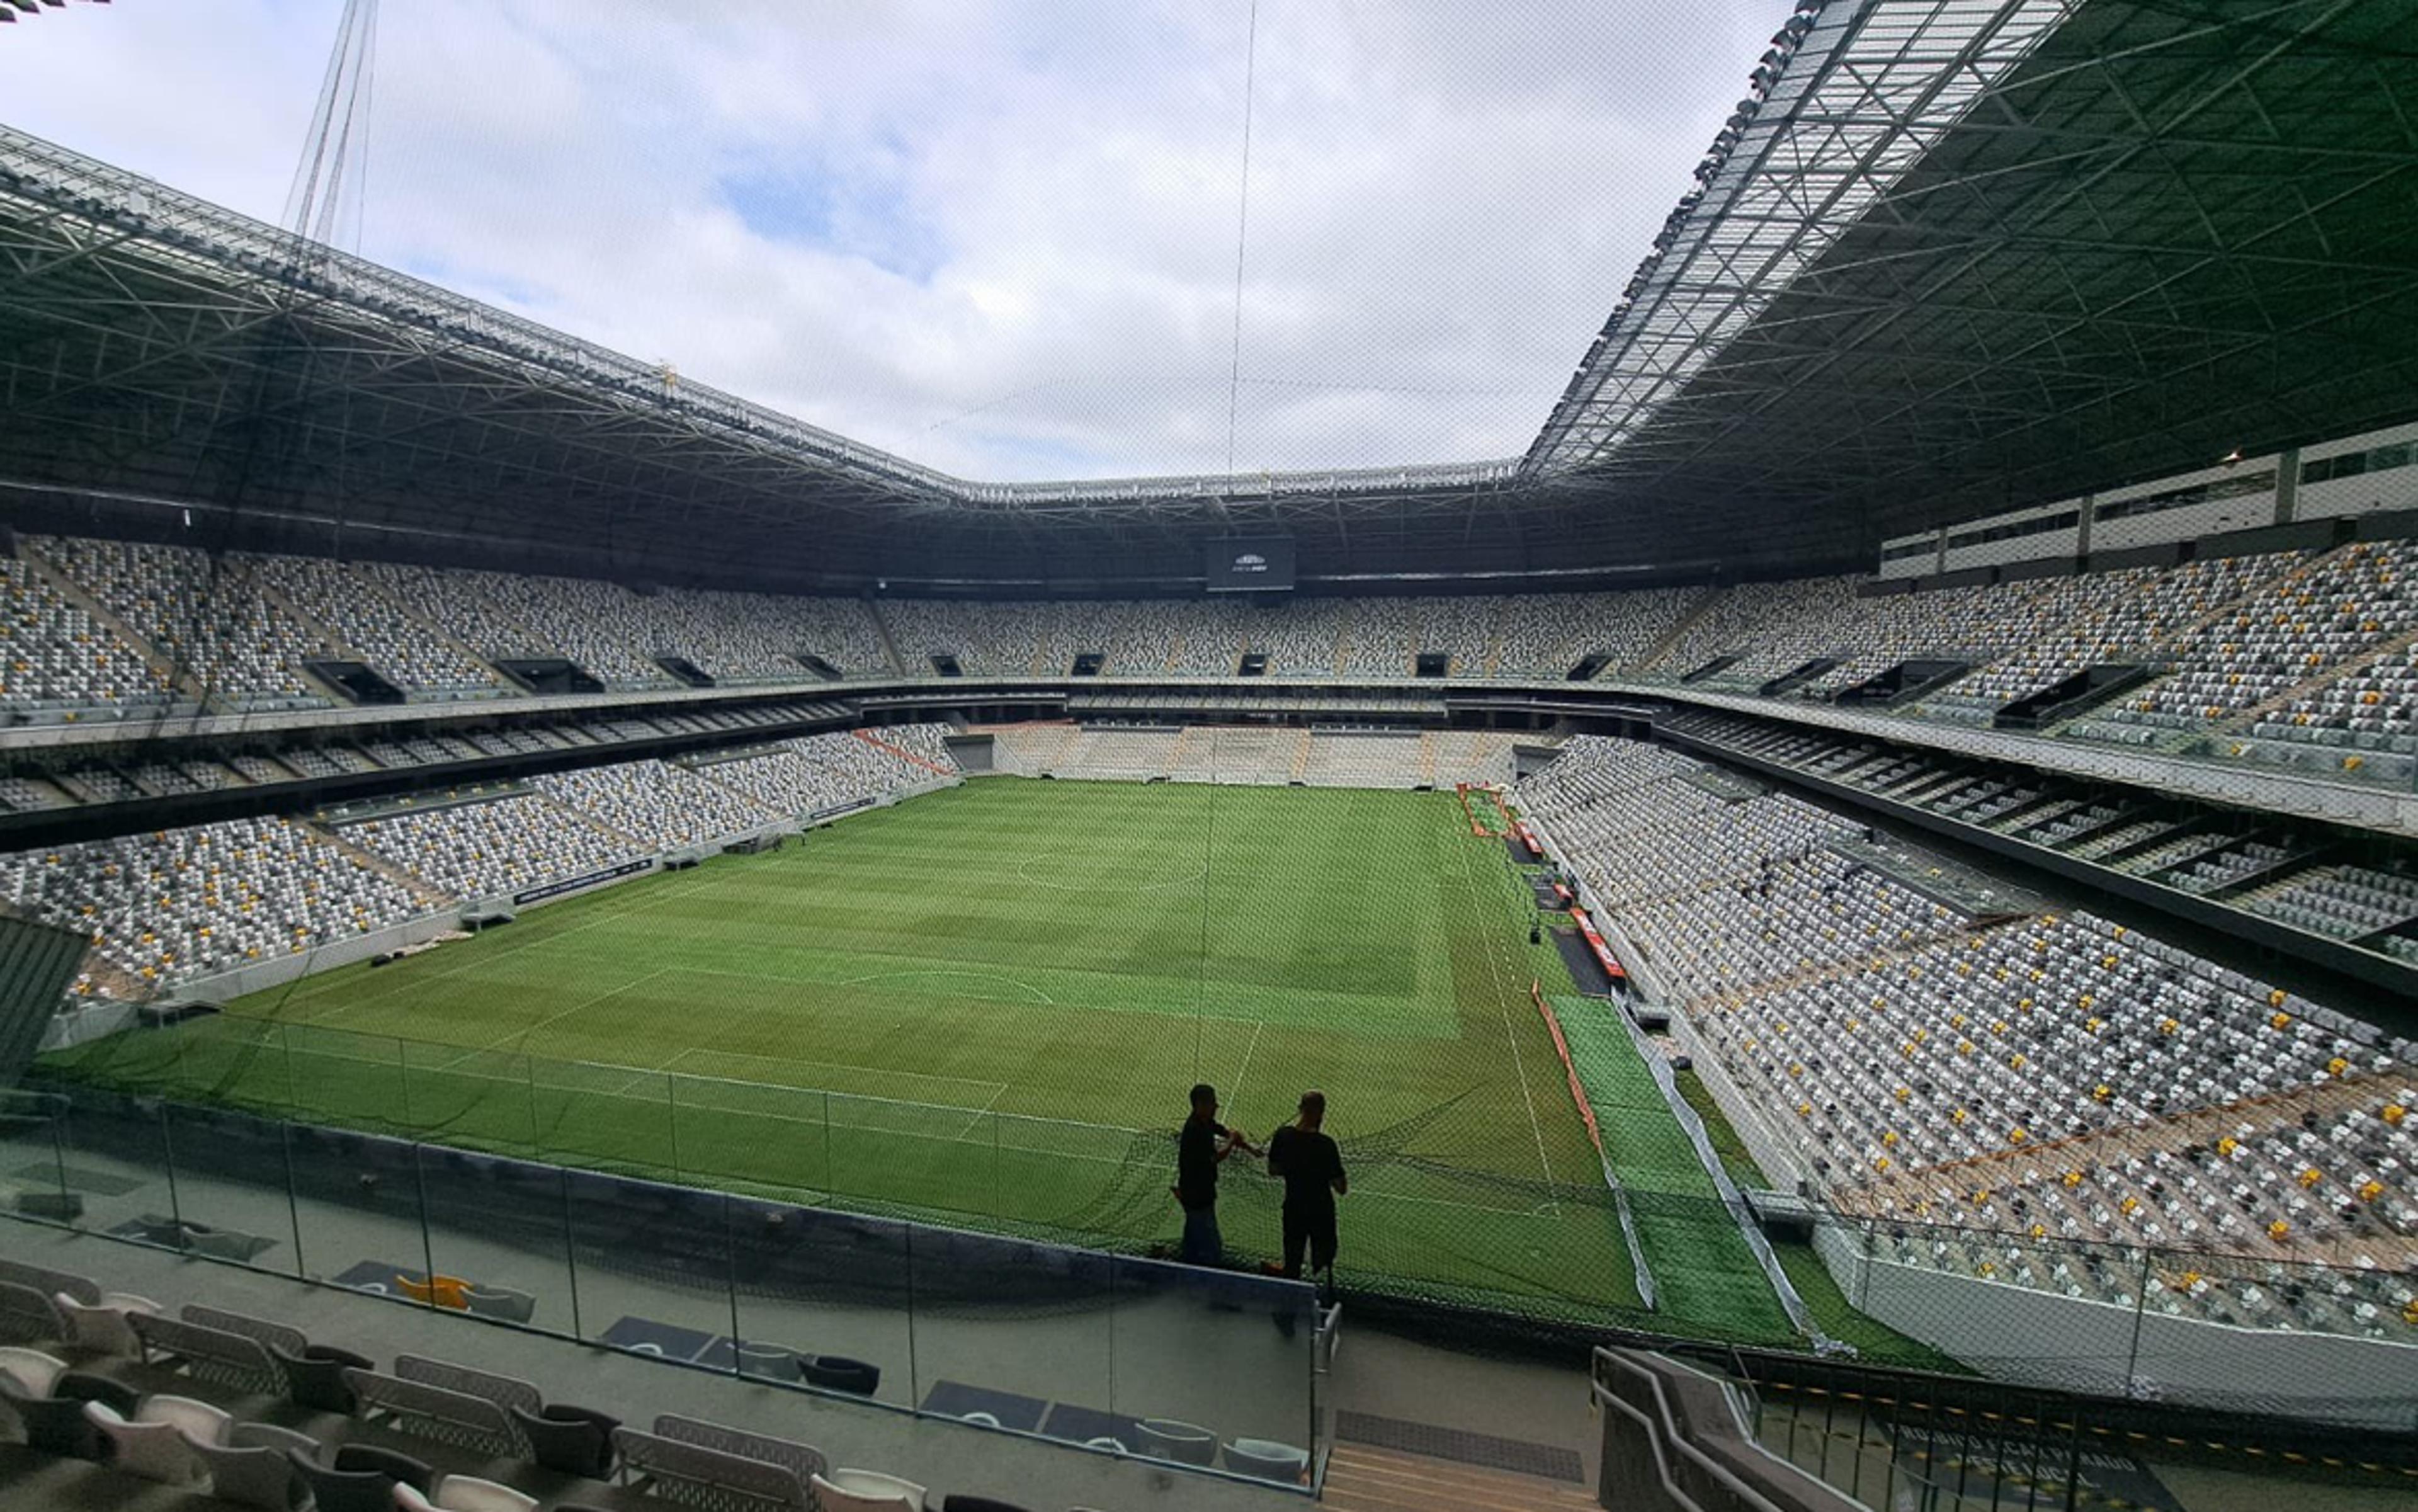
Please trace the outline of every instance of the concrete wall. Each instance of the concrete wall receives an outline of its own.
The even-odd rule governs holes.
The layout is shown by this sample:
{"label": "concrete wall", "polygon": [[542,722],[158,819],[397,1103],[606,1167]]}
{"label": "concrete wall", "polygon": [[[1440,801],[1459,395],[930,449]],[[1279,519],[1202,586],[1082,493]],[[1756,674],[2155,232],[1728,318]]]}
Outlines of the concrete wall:
{"label": "concrete wall", "polygon": [[84,1043],[130,1027],[136,1012],[132,1004],[113,1000],[85,1002],[80,1006],[63,1009],[53,1017],[38,1046],[38,1053]]}
{"label": "concrete wall", "polygon": [[[2044,557],[2072,557],[2079,552],[2081,542],[2080,515],[2089,507],[2088,499],[2074,499],[2015,511],[1950,528],[1945,534],[1946,548],[1941,559],[1941,572],[2001,565]],[[2039,529],[1997,540],[1958,545],[1958,536],[2000,526],[2033,525],[2068,514],[2076,516],[2074,522],[2053,529]]]}
{"label": "concrete wall", "polygon": [[177,985],[171,996],[215,1001],[223,1001],[365,959],[410,944],[417,944],[459,928],[462,908],[456,904],[388,927],[333,942],[304,953],[265,960]]}
{"label": "concrete wall", "polygon": [[2297,1408],[2313,1415],[2410,1428],[2418,1415],[2418,1346],[2298,1331],[2248,1329],[2043,1291],[2018,1285],[1863,1256],[1852,1233],[1824,1229],[1814,1245],[1851,1303],[1879,1321],[1995,1377],[2045,1386],[2171,1401],[2268,1410]]}
{"label": "concrete wall", "polygon": [[[2293,510],[2295,519],[2338,518],[2410,509],[2418,503],[2418,465],[2313,482],[2304,481],[2299,484]],[[2418,424],[2407,424],[2310,447],[2301,454],[2303,465],[2391,444],[2418,442]]]}

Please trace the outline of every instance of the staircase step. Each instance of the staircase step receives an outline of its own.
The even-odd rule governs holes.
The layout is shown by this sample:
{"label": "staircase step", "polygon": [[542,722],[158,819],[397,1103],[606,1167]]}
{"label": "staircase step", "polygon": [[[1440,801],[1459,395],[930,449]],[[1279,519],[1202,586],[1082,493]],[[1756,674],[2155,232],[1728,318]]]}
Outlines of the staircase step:
{"label": "staircase step", "polygon": [[1576,1485],[1347,1443],[1338,1443],[1332,1450],[1321,1498],[1325,1505],[1339,1512],[1600,1512],[1591,1493]]}

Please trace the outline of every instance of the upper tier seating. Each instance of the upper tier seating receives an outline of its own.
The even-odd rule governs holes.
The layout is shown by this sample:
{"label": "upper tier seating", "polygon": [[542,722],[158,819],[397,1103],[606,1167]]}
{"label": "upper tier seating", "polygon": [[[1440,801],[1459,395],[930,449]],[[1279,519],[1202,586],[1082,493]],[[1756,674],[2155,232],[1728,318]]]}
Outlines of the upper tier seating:
{"label": "upper tier seating", "polygon": [[807,676],[800,653],[817,655],[847,676],[878,676],[890,671],[876,631],[862,603],[852,600],[780,597],[765,594],[669,588],[641,603],[652,628],[646,643],[650,653],[683,656],[719,682],[797,681]]}
{"label": "upper tier seating", "polygon": [[213,557],[199,551],[151,544],[52,538],[28,541],[137,634],[180,675],[216,695],[249,707],[309,707],[329,701],[300,669],[305,661],[326,658],[336,651],[279,603],[252,561],[240,557]]}
{"label": "upper tier seating", "polygon": [[[2418,626],[2418,543],[2360,542],[2272,578],[2207,622],[2183,634],[2170,647],[2178,666],[2174,676],[2151,685],[2112,714],[2119,720],[2180,727],[2219,720],[2270,700]],[[2303,721],[2319,719],[2329,710],[2321,701],[2312,699]],[[2347,708],[2334,717],[2346,723],[2352,713]]]}
{"label": "upper tier seating", "polygon": [[2037,693],[2094,664],[2154,661],[2161,647],[2234,601],[2264,586],[2302,560],[2296,554],[2197,559],[2173,567],[2130,569],[2072,580],[2085,590],[2067,624],[2050,626],[2031,643],[1953,686],[1953,697],[1997,707]]}
{"label": "upper tier seating", "polygon": [[133,705],[157,706],[169,696],[168,680],[129,644],[58,590],[47,578],[19,559],[0,557],[0,712],[25,719],[59,719],[88,710],[117,710]]}
{"label": "upper tier seating", "polygon": [[1485,671],[1501,678],[1563,679],[1584,657],[1607,656],[1606,676],[1625,671],[1642,661],[1688,614],[1723,597],[1718,590],[1691,587],[1617,592],[1504,596],[1488,600],[1493,627],[1494,659],[1491,668],[1454,667],[1457,676]]}
{"label": "upper tier seating", "polygon": [[[1855,611],[1859,602],[1854,596],[1854,580],[1847,577],[1829,577],[1784,582],[1743,584],[1718,593],[1674,639],[1648,670],[1671,677],[1684,677],[1719,656],[1736,656],[1746,662],[1755,650],[1783,637],[1839,622]],[[1737,665],[1723,670],[1723,680],[1759,680],[1791,669],[1803,656],[1783,663],[1773,654],[1753,659],[1759,673]]]}
{"label": "upper tier seating", "polygon": [[239,558],[293,605],[312,617],[388,680],[405,689],[494,694],[502,692],[493,671],[467,656],[429,625],[389,600],[361,573],[345,564],[319,558],[281,556],[247,556]]}
{"label": "upper tier seating", "polygon": [[971,676],[1063,679],[1094,654],[1106,677],[1232,677],[1248,653],[1273,677],[1412,679],[1421,656],[1444,657],[1449,677],[1560,680],[1586,656],[1607,657],[1601,678],[1671,681],[1727,658],[1699,686],[1748,693],[1820,657],[1836,664],[1802,680],[1787,696],[1824,699],[1910,658],[1967,660],[1972,670],[1894,712],[1972,725],[2099,662],[2145,663],[2152,680],[2056,733],[2151,746],[2217,734],[2210,754],[2395,784],[2418,771],[2418,542],[2384,542],[1861,598],[1850,577],[1591,593],[1290,599],[1268,608],[1231,598],[1096,602],[864,601],[678,588],[640,590],[591,580],[247,554],[215,557],[184,547],[28,537],[21,561],[0,561],[9,614],[0,618],[0,716],[43,721],[133,713],[204,689],[232,710],[324,707],[333,696],[302,668],[318,658],[361,659],[416,698],[514,695],[518,688],[486,664],[504,658],[567,658],[617,689],[671,689],[690,676],[663,664],[679,658],[720,683],[807,682],[824,664],[851,678],[891,675],[884,623],[907,676],[931,677],[939,654]]}
{"label": "upper tier seating", "polygon": [[672,686],[676,680],[650,659],[646,647],[652,637],[646,601],[620,586],[589,580],[427,568],[367,562],[361,568],[376,585],[399,602],[425,605],[431,616],[487,660],[565,657],[612,687]]}

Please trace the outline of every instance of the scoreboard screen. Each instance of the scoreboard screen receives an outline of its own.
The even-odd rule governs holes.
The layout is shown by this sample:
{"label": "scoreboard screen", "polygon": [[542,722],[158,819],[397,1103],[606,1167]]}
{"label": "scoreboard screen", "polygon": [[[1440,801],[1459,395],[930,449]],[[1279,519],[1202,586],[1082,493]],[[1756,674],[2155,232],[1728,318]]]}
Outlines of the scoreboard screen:
{"label": "scoreboard screen", "polygon": [[1226,538],[1208,542],[1205,562],[1207,590],[1216,592],[1287,590],[1295,587],[1294,542],[1285,537]]}

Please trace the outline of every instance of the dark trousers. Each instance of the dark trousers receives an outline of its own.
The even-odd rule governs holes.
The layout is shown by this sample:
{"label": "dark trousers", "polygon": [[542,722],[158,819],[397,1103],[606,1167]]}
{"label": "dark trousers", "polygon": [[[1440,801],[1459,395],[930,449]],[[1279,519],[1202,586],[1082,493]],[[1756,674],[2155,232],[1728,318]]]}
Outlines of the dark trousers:
{"label": "dark trousers", "polygon": [[1293,1279],[1302,1277],[1304,1255],[1307,1249],[1310,1271],[1330,1272],[1337,1253],[1338,1242],[1335,1212],[1331,1203],[1313,1208],[1285,1204],[1281,1216],[1283,1266],[1282,1275]]}
{"label": "dark trousers", "polygon": [[1223,1264],[1222,1238],[1214,1205],[1186,1211],[1179,1256],[1184,1263],[1206,1267],[1217,1267]]}

